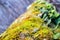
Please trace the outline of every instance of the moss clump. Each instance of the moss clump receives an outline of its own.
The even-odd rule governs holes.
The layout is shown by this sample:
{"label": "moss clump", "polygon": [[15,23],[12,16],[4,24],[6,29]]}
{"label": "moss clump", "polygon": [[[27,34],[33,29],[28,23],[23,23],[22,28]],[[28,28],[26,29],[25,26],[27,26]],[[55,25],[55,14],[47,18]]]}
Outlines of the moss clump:
{"label": "moss clump", "polygon": [[31,4],[31,8],[30,6],[29,8],[26,13],[27,14],[25,14],[20,18],[18,18],[14,23],[13,21],[13,25],[12,23],[11,25],[5,32],[1,34],[0,39],[1,40],[60,40],[60,14],[58,13],[53,5],[49,3],[45,0],[44,1],[42,0],[36,0],[35,2]]}

